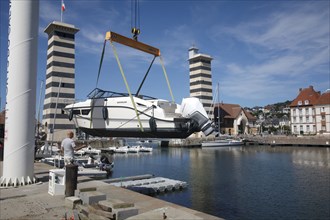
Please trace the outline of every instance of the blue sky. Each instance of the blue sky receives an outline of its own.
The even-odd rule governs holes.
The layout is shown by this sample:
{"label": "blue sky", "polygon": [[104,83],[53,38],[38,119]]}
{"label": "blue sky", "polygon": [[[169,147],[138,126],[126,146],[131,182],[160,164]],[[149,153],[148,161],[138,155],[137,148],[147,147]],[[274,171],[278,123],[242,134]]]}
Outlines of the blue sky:
{"label": "blue sky", "polygon": [[[181,99],[189,96],[189,76],[188,49],[194,45],[203,53],[212,56],[212,73],[214,92],[217,83],[220,83],[220,100],[226,103],[238,104],[244,107],[262,106],[273,103],[294,99],[298,94],[298,90],[313,85],[315,90],[323,92],[330,87],[329,22],[330,1],[212,1],[204,0],[180,1],[140,0],[140,41],[155,46],[161,50],[176,102],[181,103]],[[64,0],[66,7],[63,17],[63,21],[74,25],[81,30],[76,35],[76,98],[82,100],[96,85],[97,74],[105,33],[110,30],[131,37],[131,1],[95,0]],[[46,67],[47,35],[43,31],[50,22],[60,20],[60,0],[40,0],[40,7],[38,61],[38,71],[37,86],[45,79]],[[129,48],[116,44],[117,51],[132,92],[136,91],[152,59],[151,55],[144,54]],[[122,79],[110,45],[107,44],[104,63],[98,87],[112,91],[127,92]],[[5,106],[7,59],[8,19],[8,1],[0,0],[1,20],[1,110]],[[171,100],[159,60],[157,59],[141,91],[142,94]],[[39,100],[39,88],[37,88],[37,100]]]}

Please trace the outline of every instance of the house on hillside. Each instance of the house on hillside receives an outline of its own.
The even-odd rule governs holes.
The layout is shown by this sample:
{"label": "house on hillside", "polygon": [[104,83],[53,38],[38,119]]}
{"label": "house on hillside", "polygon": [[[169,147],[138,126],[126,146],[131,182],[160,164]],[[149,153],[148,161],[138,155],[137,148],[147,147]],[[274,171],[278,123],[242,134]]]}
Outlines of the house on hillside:
{"label": "house on hillside", "polygon": [[219,128],[219,122],[220,124],[220,133],[223,134],[235,135],[240,134],[254,134],[257,132],[256,123],[255,123],[257,119],[247,111],[243,109],[240,105],[232,104],[219,103],[214,106],[214,122],[216,127]]}
{"label": "house on hillside", "polygon": [[297,97],[293,101],[290,105],[291,117],[291,130],[293,134],[315,134],[330,133],[330,109],[329,89],[323,94],[314,90],[313,86],[307,87],[309,88],[299,89],[299,93]]}

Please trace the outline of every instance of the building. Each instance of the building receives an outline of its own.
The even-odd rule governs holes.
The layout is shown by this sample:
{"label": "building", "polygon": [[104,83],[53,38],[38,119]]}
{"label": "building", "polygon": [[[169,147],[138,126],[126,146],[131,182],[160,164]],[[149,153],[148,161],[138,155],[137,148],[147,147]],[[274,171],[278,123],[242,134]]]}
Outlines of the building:
{"label": "building", "polygon": [[[214,106],[214,117],[215,125],[218,129],[220,122],[220,133],[223,134],[235,135],[242,134],[256,134],[257,132],[256,122],[256,118],[248,112],[243,109],[240,105],[236,104],[231,104],[219,103]],[[220,115],[220,118],[217,116]]]}
{"label": "building", "polygon": [[74,130],[75,128],[73,122],[69,121],[67,115],[62,112],[62,108],[68,104],[74,102],[75,98],[75,35],[79,30],[74,25],[58,22],[52,22],[47,27],[44,32],[48,34],[48,40],[47,61],[45,95],[43,113],[43,125],[47,134],[47,141],[59,141],[66,137],[67,130]]}
{"label": "building", "polygon": [[315,114],[316,130],[317,134],[330,134],[330,89],[328,89],[320,96],[315,105]]}
{"label": "building", "polygon": [[313,86],[309,86],[308,88],[303,89],[299,89],[299,93],[297,97],[293,101],[290,105],[291,117],[291,130],[293,134],[317,134],[330,133],[330,102],[329,89],[323,94],[314,90]]}
{"label": "building", "polygon": [[212,84],[211,63],[212,57],[208,55],[202,54],[198,52],[198,48],[194,47],[189,49],[189,60],[190,82],[190,97],[194,97],[199,98],[205,109],[209,117],[212,121],[213,117],[212,101],[213,99],[212,88]]}

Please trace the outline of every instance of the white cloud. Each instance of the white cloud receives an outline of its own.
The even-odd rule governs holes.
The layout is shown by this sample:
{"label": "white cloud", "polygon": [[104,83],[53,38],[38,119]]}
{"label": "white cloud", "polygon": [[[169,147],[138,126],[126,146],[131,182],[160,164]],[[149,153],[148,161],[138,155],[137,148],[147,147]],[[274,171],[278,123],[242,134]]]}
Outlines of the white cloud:
{"label": "white cloud", "polygon": [[50,22],[56,20],[60,20],[60,3],[57,5],[55,5],[55,1],[40,1],[40,10],[39,8],[40,18],[43,20],[41,21]]}
{"label": "white cloud", "polygon": [[304,84],[312,82],[322,84],[315,78],[320,77],[326,80],[329,80],[329,59],[329,7],[322,8],[316,3],[315,5],[305,4],[294,4],[295,7],[287,8],[281,11],[275,11],[266,16],[261,20],[244,20],[236,26],[230,27],[221,27],[218,25],[212,28],[213,37],[215,42],[222,40],[225,36],[234,38],[233,42],[242,44],[249,49],[248,57],[242,63],[240,59],[225,62],[223,85],[224,92],[231,97],[247,99],[266,99],[273,96],[276,91],[276,96],[287,95],[288,91],[300,86],[309,86]]}

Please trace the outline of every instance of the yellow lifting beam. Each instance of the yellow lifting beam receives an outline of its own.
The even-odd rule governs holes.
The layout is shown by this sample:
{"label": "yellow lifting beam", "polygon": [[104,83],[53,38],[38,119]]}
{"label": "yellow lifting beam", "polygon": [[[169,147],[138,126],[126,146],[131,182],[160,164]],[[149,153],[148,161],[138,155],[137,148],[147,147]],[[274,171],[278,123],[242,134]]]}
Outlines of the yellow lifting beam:
{"label": "yellow lifting beam", "polygon": [[119,34],[111,31],[108,31],[106,34],[105,40],[108,40],[112,42],[117,42],[117,43],[125,45],[141,51],[151,54],[155,56],[160,56],[160,51],[159,49],[143,43],[137,41]]}

